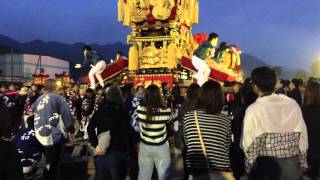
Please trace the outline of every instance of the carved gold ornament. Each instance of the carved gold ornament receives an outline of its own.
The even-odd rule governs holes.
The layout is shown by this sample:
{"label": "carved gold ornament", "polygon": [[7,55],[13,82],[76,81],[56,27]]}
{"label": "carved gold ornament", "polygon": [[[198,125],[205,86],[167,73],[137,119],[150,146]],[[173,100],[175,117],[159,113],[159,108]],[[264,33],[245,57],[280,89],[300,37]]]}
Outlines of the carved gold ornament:
{"label": "carved gold ornament", "polygon": [[172,8],[173,8],[175,4],[174,0],[158,0],[156,4],[157,5],[153,7],[152,14],[156,19],[161,20],[165,20],[169,18],[171,14]]}

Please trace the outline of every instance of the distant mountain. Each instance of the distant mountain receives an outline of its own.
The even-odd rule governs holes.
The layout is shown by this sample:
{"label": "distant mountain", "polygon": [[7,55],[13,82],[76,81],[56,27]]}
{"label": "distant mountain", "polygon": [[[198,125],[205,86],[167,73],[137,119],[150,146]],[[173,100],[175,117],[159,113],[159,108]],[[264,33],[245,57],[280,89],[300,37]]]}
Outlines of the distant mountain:
{"label": "distant mountain", "polygon": [[[266,66],[273,67],[262,60],[256,57],[249,54],[245,54],[245,53],[241,55],[242,66],[244,70],[245,76],[246,77],[250,77],[251,71],[257,67]],[[292,79],[294,76],[295,72],[297,72],[297,69],[292,69],[287,67],[281,66],[280,66],[282,71],[280,77],[278,78],[285,79]]]}
{"label": "distant mountain", "polygon": [[[69,44],[56,42],[44,42],[40,40],[36,40],[25,43],[20,43],[6,36],[0,35],[0,52],[5,53],[10,53],[10,47],[17,49],[22,53],[37,54],[45,55],[54,57],[69,61],[70,63],[70,73],[72,77],[76,78],[82,75],[86,72],[86,69],[78,70],[73,68],[74,64],[80,63],[84,62],[83,61],[82,47],[86,44],[82,43]],[[129,49],[129,46],[120,42],[115,43],[102,45],[95,44],[91,44],[92,48],[104,56],[107,60],[114,59],[117,52],[121,50],[126,56]]]}
{"label": "distant mountain", "polygon": [[[0,53],[10,53],[12,47],[16,51],[20,51],[21,53],[25,53],[46,55],[66,60],[70,62],[70,73],[73,78],[77,78],[87,73],[88,69],[77,70],[73,68],[74,64],[81,63],[83,62],[83,55],[81,50],[84,45],[84,43],[69,44],[57,42],[44,42],[40,40],[36,40],[25,43],[20,43],[6,36],[0,35]],[[127,55],[130,46],[120,42],[110,44],[103,45],[93,44],[91,45],[94,49],[103,55],[107,60],[114,59],[116,52],[120,51]],[[261,66],[269,66],[265,62],[256,57],[245,53],[241,55],[242,62],[242,66],[244,70],[246,77],[250,76],[251,71],[255,68]]]}
{"label": "distant mountain", "polygon": [[12,39],[6,36],[0,35],[0,45],[6,45],[4,46],[14,47],[19,46],[20,43],[19,42]]}
{"label": "distant mountain", "polygon": [[242,54],[241,55],[241,59],[242,67],[244,71],[245,78],[250,76],[252,70],[258,67],[265,66],[270,66],[262,60],[254,56],[249,54],[244,53]]}

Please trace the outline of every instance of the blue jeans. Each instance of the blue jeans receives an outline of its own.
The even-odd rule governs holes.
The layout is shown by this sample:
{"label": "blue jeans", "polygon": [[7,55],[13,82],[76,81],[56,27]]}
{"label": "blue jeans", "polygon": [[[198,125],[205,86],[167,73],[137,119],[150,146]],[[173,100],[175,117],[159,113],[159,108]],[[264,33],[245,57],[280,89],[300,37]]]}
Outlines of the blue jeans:
{"label": "blue jeans", "polygon": [[158,174],[158,179],[161,180],[165,180],[169,179],[170,171],[170,154],[168,141],[162,145],[156,146],[147,145],[141,142],[140,144],[139,155],[139,172],[138,179],[141,180],[150,180],[152,176],[154,166],[155,164]]}
{"label": "blue jeans", "polygon": [[95,160],[96,171],[94,180],[100,180],[111,179],[109,178],[108,177],[108,170],[111,174],[112,178],[112,180],[125,180],[125,179],[127,172],[127,166],[128,154],[124,152],[110,151],[108,151],[106,155],[101,156],[97,156],[96,155]]}

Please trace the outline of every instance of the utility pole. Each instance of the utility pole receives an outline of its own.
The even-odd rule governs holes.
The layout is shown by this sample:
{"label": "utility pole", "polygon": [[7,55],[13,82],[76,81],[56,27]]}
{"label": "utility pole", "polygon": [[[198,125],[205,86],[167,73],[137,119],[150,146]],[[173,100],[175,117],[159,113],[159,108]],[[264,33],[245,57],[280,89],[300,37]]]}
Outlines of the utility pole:
{"label": "utility pole", "polygon": [[41,56],[40,54],[37,61],[36,68],[34,74],[35,75],[37,75],[37,71],[39,67],[39,74],[44,73],[40,70],[42,69],[42,63]]}

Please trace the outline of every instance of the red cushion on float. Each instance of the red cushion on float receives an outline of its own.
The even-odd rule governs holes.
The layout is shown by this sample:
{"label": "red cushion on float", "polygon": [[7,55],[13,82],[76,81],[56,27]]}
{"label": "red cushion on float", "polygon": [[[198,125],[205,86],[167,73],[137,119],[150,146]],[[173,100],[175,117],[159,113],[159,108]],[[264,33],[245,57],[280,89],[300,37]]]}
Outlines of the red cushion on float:
{"label": "red cushion on float", "polygon": [[[124,60],[120,59],[113,63],[108,65],[102,74],[103,75],[101,75],[104,80],[107,79],[108,79],[120,73],[125,69],[128,67],[128,60]],[[85,75],[84,79],[86,83],[90,83],[90,81],[87,75],[86,77]]]}
{"label": "red cushion on float", "polygon": [[[236,77],[234,76],[229,75],[216,69],[210,68],[211,70],[210,75],[209,77],[218,81],[224,82],[228,81],[231,82],[236,80]],[[186,57],[182,57],[181,62],[182,67],[183,67],[192,71],[196,71],[192,64],[191,59],[190,59]]]}

